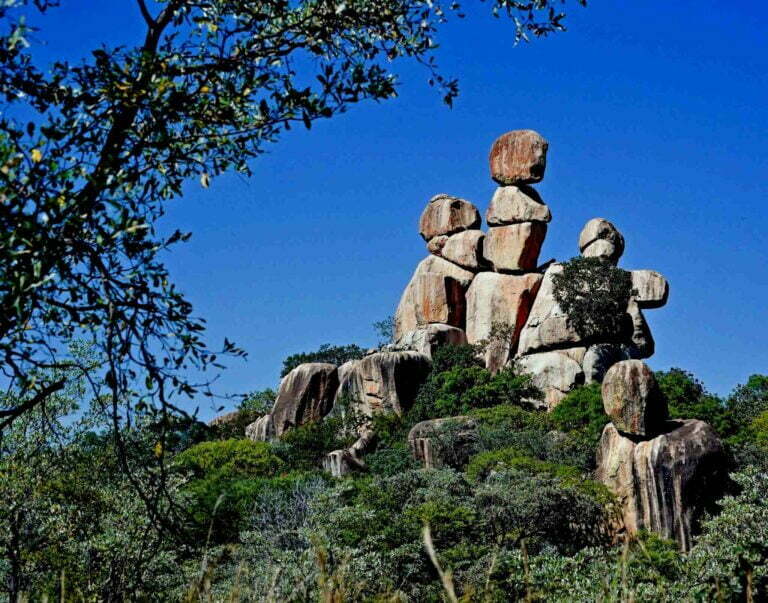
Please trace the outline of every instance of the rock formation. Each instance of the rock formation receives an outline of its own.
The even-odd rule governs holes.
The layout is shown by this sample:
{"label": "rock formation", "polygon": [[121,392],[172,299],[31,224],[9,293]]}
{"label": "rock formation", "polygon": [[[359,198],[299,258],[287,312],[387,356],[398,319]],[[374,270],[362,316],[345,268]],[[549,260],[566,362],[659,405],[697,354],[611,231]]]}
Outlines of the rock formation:
{"label": "rock formation", "polygon": [[602,388],[605,411],[612,420],[604,429],[598,449],[596,477],[617,496],[621,514],[620,528],[632,536],[642,529],[651,530],[666,538],[675,539],[682,550],[690,549],[692,533],[708,499],[721,491],[721,473],[725,466],[722,446],[713,429],[702,421],[692,419],[673,421],[668,419],[666,406],[650,369],[637,359],[617,363],[606,373]]}
{"label": "rock formation", "polygon": [[426,469],[448,466],[463,467],[475,451],[479,439],[478,426],[475,420],[470,417],[461,416],[428,420],[416,424],[410,431],[408,435],[408,444],[415,459],[421,462]]}

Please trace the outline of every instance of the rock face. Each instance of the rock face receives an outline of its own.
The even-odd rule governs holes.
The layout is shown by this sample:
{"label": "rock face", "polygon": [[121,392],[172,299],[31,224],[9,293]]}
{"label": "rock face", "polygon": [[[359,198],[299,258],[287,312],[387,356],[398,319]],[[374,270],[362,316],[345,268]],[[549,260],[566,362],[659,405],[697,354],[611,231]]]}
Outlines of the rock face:
{"label": "rock face", "polygon": [[518,355],[523,355],[538,351],[563,347],[572,347],[580,343],[580,336],[570,324],[567,316],[557,303],[554,297],[554,287],[552,277],[562,271],[562,265],[554,263],[548,268],[544,275],[540,289],[520,336]]}
{"label": "rock face", "polygon": [[255,421],[247,426],[245,430],[245,434],[248,439],[255,441],[270,441],[275,439],[275,430],[271,414],[267,414],[259,418]]}
{"label": "rock face", "polygon": [[419,318],[425,323],[445,323],[460,327],[464,325],[465,307],[465,287],[458,281],[452,277],[443,274],[427,272],[416,276],[414,283],[414,295]]}
{"label": "rock face", "polygon": [[281,382],[275,402],[270,416],[274,427],[274,435],[279,438],[286,430],[312,422],[321,420],[332,408],[336,391],[339,385],[337,368],[334,364],[320,363],[307,363],[298,366],[285,376]]}
{"label": "rock face", "polygon": [[431,368],[431,361],[426,355],[409,351],[381,352],[372,354],[354,362],[353,366],[345,372],[345,377],[339,388],[348,398],[355,410],[365,416],[369,417],[376,413],[393,413],[400,416],[412,406],[419,388],[426,378]]}
{"label": "rock face", "polygon": [[635,270],[631,272],[632,280],[632,287],[635,292],[634,298],[639,308],[658,308],[664,306],[667,302],[669,291],[669,287],[666,279],[660,273],[650,270]]}
{"label": "rock face", "polygon": [[675,539],[683,551],[689,550],[697,521],[709,499],[715,499],[722,490],[725,462],[722,446],[713,429],[704,422],[692,419],[667,423],[665,432],[649,440],[636,441],[621,434],[611,422],[605,426],[598,449],[596,478],[604,484],[617,496],[622,513],[623,526],[627,533],[635,534],[641,529],[650,530],[666,538]]}
{"label": "rock face", "polygon": [[596,383],[602,383],[606,372],[615,364],[621,361],[630,359],[629,347],[617,344],[605,343],[603,344],[594,344],[587,349],[582,361],[582,365],[585,377],[585,384]]}
{"label": "rock face", "polygon": [[[444,306],[453,295],[458,295],[451,281],[456,282],[465,291],[474,277],[473,273],[437,256],[430,255],[419,263],[402,296],[395,315],[395,341],[408,333],[433,322],[447,323],[460,328],[464,326],[463,310],[458,311]],[[428,320],[428,318],[438,318],[435,311],[446,313],[455,321],[449,323],[445,320]],[[443,280],[432,278],[421,279],[422,276],[430,274],[441,276]],[[433,300],[427,296],[434,292],[437,297]],[[464,305],[463,294],[459,300],[462,309]],[[452,279],[446,283],[446,278]]]}
{"label": "rock face", "polygon": [[530,271],[536,268],[539,255],[547,230],[547,225],[543,222],[524,222],[505,226],[497,226],[490,228],[485,238],[483,253],[486,260],[492,265],[493,269],[499,272],[512,271]]}
{"label": "rock face", "polygon": [[[435,323],[409,332],[396,342],[396,347],[401,348],[405,348],[423,354],[431,359],[437,348],[443,345],[461,345],[467,343],[467,338],[464,330],[445,324],[439,324]],[[344,381],[343,380],[340,373],[340,381]]]}
{"label": "rock face", "polygon": [[544,203],[536,190],[529,186],[522,185],[518,186],[503,186],[496,189],[486,213],[486,220],[489,226],[499,226],[532,221],[551,222],[551,213],[549,207]]}
{"label": "rock face", "polygon": [[458,467],[463,466],[476,451],[479,439],[475,420],[465,416],[453,417],[429,420],[418,423],[411,429],[408,435],[408,443],[413,455],[416,460],[421,461],[426,469],[448,466]]}
{"label": "rock face", "polygon": [[574,387],[584,383],[584,374],[580,365],[572,358],[566,354],[557,351],[533,354],[517,359],[515,363],[518,371],[532,375],[532,383],[544,393],[544,401],[548,410],[552,410],[567,394]]}
{"label": "rock face", "polygon": [[648,325],[641,310],[635,300],[631,299],[628,305],[627,312],[632,322],[631,349],[630,355],[634,358],[648,358],[654,354],[655,350],[655,343]]}
{"label": "rock face", "polygon": [[449,235],[466,230],[479,228],[481,221],[480,214],[474,205],[462,199],[444,194],[439,194],[432,198],[423,212],[420,219],[419,226],[420,233],[426,242],[437,236]]}
{"label": "rock face", "polygon": [[636,436],[649,437],[657,433],[668,417],[666,400],[659,389],[652,371],[646,364],[639,360],[624,360],[613,365],[606,373],[602,385],[602,396],[605,411],[619,431]]}
{"label": "rock face", "polygon": [[602,218],[595,218],[587,222],[582,230],[579,237],[579,249],[583,256],[588,257],[601,257],[610,261],[615,264],[624,252],[625,243],[623,237],[616,227],[610,222]]}
{"label": "rock face", "polygon": [[529,184],[538,182],[543,179],[546,166],[546,155],[548,148],[548,144],[539,134],[532,130],[516,130],[505,133],[494,142],[491,149],[489,158],[491,177],[500,184],[505,185]]}
{"label": "rock face", "polygon": [[517,276],[486,272],[477,275],[467,291],[467,314],[466,327],[467,341],[474,344],[490,338],[494,324],[502,324],[512,328],[512,336],[509,341],[491,346],[486,355],[486,365],[489,370],[495,371],[503,367],[514,353],[520,332],[528,316],[542,280],[542,275],[535,273]]}
{"label": "rock face", "polygon": [[428,245],[428,250],[432,253],[468,270],[475,272],[479,271],[485,264],[483,256],[483,242],[486,234],[479,230],[468,230],[449,236],[444,235],[433,238]]}

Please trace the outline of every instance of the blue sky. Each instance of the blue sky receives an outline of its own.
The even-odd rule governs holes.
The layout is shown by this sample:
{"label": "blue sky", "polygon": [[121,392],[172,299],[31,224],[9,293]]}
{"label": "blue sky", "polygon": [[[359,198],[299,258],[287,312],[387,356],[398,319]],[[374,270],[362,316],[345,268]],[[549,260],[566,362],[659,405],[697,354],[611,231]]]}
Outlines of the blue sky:
{"label": "blue sky", "polygon": [[[399,296],[426,249],[418,234],[417,220],[429,197],[441,191],[469,199],[484,213],[495,187],[488,174],[487,154],[494,137],[510,129],[535,128],[550,141],[548,171],[538,189],[554,214],[540,260],[576,256],[578,232],[587,220],[598,215],[616,223],[628,243],[621,267],[658,269],[672,284],[668,306],[645,313],[656,339],[657,354],[648,361],[655,370],[678,366],[691,371],[716,393],[726,393],[754,372],[768,373],[768,203],[768,38],[765,34],[768,5],[755,1],[622,2],[593,0],[586,10],[570,4],[566,33],[514,47],[510,23],[490,18],[487,4],[466,2],[468,17],[442,29],[437,57],[445,73],[460,77],[461,94],[452,110],[445,107],[420,67],[402,64],[400,97],[385,103],[356,105],[345,115],[290,133],[253,164],[254,177],[224,176],[205,189],[191,182],[183,199],[170,203],[163,227],[192,230],[193,238],[166,258],[176,280],[209,324],[212,345],[229,336],[250,353],[247,362],[233,361],[218,382],[221,389],[232,394],[276,385],[283,356],[313,349],[323,343],[373,345],[377,339],[371,323],[394,313]],[[133,2],[70,1],[42,21],[43,57],[82,57],[101,43],[138,43],[143,33]]]}

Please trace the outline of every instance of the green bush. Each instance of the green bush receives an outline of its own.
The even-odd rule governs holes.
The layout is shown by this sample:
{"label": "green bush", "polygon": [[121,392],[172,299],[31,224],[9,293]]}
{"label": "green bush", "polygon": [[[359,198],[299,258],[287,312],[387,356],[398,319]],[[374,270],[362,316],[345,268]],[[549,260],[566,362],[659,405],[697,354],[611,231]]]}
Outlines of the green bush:
{"label": "green bush", "polygon": [[565,432],[577,430],[582,430],[597,442],[601,436],[604,426],[610,421],[605,413],[602,400],[600,384],[595,383],[585,386],[576,388],[563,399],[551,413],[551,418],[556,427]]}
{"label": "green bush", "polygon": [[240,439],[244,439],[246,427],[260,417],[262,413],[255,410],[245,409],[238,409],[234,417],[228,417],[226,421],[212,425],[208,429],[207,439],[221,440]]}
{"label": "green bush", "polygon": [[311,470],[320,467],[324,456],[331,451],[347,447],[355,441],[356,437],[353,431],[347,428],[347,423],[343,416],[327,416],[322,421],[312,422],[289,430],[281,436],[280,445],[275,446],[275,451],[285,462],[288,467],[295,470]]}
{"label": "green bush", "polygon": [[730,429],[729,414],[722,400],[706,391],[702,383],[689,372],[678,368],[673,368],[667,371],[659,371],[654,374],[662,392],[666,398],[671,418],[688,419],[699,419],[708,423],[721,435],[725,435]]}
{"label": "green bush", "polygon": [[273,478],[284,468],[284,463],[272,450],[269,444],[242,439],[205,442],[194,446],[178,455],[174,460],[174,467],[178,472],[189,475],[190,480],[183,489],[189,500],[190,511],[196,525],[194,529],[204,534],[210,527],[215,542],[226,542],[235,540],[241,527],[241,520],[248,512],[254,496],[265,488],[281,487],[280,479]]}
{"label": "green bush", "polygon": [[595,340],[610,341],[624,339],[632,325],[626,312],[632,289],[631,276],[629,272],[614,266],[601,258],[591,257],[576,257],[562,264],[563,271],[553,276],[554,298],[568,317],[572,325],[584,340]]}
{"label": "green bush", "polygon": [[338,366],[348,361],[363,358],[366,350],[354,344],[339,346],[333,346],[329,344],[322,344],[317,351],[293,354],[287,357],[283,360],[283,364],[280,376],[282,378],[299,365],[306,363],[327,363],[334,364]]}
{"label": "green bush", "polygon": [[553,478],[574,480],[581,477],[581,472],[575,467],[548,462],[526,456],[513,447],[499,450],[483,452],[476,455],[470,460],[466,471],[468,478],[475,481],[485,479],[493,471],[512,469],[532,475],[545,475]]}

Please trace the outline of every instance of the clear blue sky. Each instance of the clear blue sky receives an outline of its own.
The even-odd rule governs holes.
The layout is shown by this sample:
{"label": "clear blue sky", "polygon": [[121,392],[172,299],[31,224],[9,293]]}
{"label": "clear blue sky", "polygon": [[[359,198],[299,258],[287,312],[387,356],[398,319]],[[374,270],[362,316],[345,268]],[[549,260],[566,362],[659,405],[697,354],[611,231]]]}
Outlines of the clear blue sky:
{"label": "clear blue sky", "polygon": [[[755,372],[768,373],[768,148],[768,4],[755,1],[605,2],[593,1],[586,10],[571,4],[565,33],[514,48],[510,23],[488,17],[487,4],[466,1],[468,16],[441,31],[438,58],[445,73],[460,77],[462,93],[451,111],[427,85],[425,71],[403,64],[400,97],[382,104],[363,104],[308,131],[293,130],[253,165],[254,178],[221,177],[207,190],[192,182],[184,198],[171,203],[165,225],[193,231],[193,239],[166,258],[177,281],[209,324],[212,345],[228,336],[249,351],[248,362],[234,361],[218,383],[232,394],[276,385],[283,356],[313,349],[323,343],[373,345],[376,340],[371,324],[393,313],[402,290],[426,249],[418,234],[417,220],[428,198],[441,191],[469,199],[484,212],[495,187],[488,174],[487,153],[493,138],[510,129],[533,128],[550,140],[548,169],[539,190],[554,214],[541,259],[573,257],[581,225],[594,216],[606,217],[618,226],[628,241],[622,267],[658,269],[672,284],[668,306],[645,313],[656,339],[657,354],[648,362],[656,369],[678,366],[693,371],[713,391],[723,394]],[[84,55],[100,43],[139,43],[141,20],[131,0],[100,2],[68,0],[43,21],[44,54],[70,58]]]}

